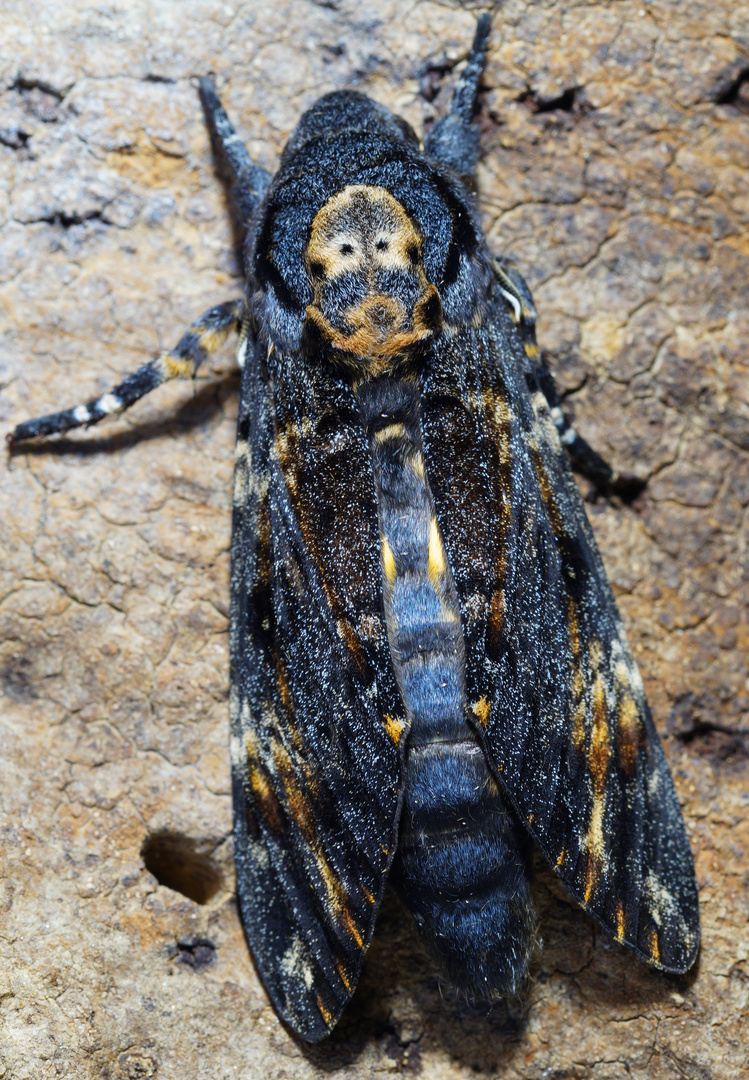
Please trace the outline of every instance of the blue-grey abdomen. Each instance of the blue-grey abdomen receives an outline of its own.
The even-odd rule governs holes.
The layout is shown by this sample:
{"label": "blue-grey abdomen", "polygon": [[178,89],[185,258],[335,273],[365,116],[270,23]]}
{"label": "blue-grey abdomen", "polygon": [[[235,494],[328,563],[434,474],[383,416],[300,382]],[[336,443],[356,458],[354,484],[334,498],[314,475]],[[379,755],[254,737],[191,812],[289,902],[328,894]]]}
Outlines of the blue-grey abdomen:
{"label": "blue-grey abdomen", "polygon": [[398,853],[393,868],[393,882],[412,912],[423,939],[451,983],[471,998],[492,999],[514,991],[526,968],[534,927],[525,838],[488,768],[486,758],[466,717],[465,654],[457,594],[442,540],[422,456],[416,391],[413,384],[388,378],[368,382],[358,392],[370,436],[381,535],[384,607],[391,655],[410,727],[405,752],[405,782]]}

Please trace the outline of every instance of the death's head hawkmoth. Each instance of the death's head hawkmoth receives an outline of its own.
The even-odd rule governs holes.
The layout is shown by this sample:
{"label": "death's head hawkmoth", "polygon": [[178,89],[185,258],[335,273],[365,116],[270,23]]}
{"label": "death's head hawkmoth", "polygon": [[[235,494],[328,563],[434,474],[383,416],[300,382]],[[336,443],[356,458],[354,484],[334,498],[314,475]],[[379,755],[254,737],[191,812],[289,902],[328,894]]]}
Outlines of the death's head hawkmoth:
{"label": "death's head hawkmoth", "polygon": [[607,484],[618,479],[566,423],[536,341],[533,300],[519,272],[488,251],[468,181],[477,161],[477,134],[472,117],[490,29],[483,15],[449,110],[421,143],[408,125],[360,93],[340,92],[321,98],[300,120],[273,179],[252,163],[206,78],[200,86],[217,152],[227,161],[245,234],[246,295],[205,312],[172,351],[148,363],[103,397],[17,426],[12,443],[98,422],[175,375],[189,374],[236,328],[242,369],[235,470],[231,589],[231,710],[237,888],[244,926],[260,973],[279,1014],[301,1037],[314,1042],[330,1032],[357,985],[386,881],[391,877],[440,968],[468,997],[492,1000],[517,989],[526,972],[535,926],[527,852],[534,841],[576,900],[616,938],[657,968],[682,973],[693,963],[700,939],[693,863],[673,784],[566,454]]}

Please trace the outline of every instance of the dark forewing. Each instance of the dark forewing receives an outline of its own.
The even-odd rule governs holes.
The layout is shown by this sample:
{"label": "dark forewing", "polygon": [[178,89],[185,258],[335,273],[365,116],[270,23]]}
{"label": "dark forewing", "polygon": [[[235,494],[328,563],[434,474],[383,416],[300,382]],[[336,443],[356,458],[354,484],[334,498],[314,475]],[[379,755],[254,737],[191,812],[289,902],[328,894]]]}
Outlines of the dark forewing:
{"label": "dark forewing", "polygon": [[401,739],[405,723],[391,669],[381,603],[380,557],[375,494],[368,448],[352,392],[334,375],[272,352],[265,367],[258,358],[244,367],[238,433],[232,561],[232,751],[238,891],[245,928],[261,975],[280,1014],[305,1039],[315,1041],[328,1033],[355,988],[396,841],[401,780]]}
{"label": "dark forewing", "polygon": [[422,414],[426,466],[461,602],[466,645],[468,703],[490,761],[519,815],[578,901],[616,937],[663,970],[685,971],[694,960],[699,940],[699,919],[693,862],[673,784],[595,542],[547,404],[536,383],[536,367],[525,351],[502,298],[496,295],[480,328],[466,327],[437,345],[426,370]]}

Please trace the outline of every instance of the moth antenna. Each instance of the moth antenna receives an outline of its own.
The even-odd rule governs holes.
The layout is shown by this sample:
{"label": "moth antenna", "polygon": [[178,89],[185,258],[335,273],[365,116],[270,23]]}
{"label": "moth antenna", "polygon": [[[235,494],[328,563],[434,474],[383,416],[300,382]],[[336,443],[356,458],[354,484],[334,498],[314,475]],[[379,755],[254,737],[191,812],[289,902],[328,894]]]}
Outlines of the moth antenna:
{"label": "moth antenna", "polygon": [[211,78],[203,75],[199,80],[199,92],[215,153],[226,165],[230,174],[233,198],[243,224],[248,224],[270,181],[270,176],[264,169],[253,162],[243,142],[237,133],[220,101]]}
{"label": "moth antenna", "polygon": [[452,169],[463,179],[471,179],[478,157],[479,132],[473,120],[478,87],[486,57],[491,24],[489,13],[483,13],[478,17],[474,40],[463,71],[456,84],[448,112],[434,124],[424,143],[426,153]]}
{"label": "moth antenna", "polygon": [[480,80],[486,57],[491,27],[491,19],[489,14],[485,12],[478,17],[474,39],[463,71],[454,89],[449,114],[458,116],[464,124],[471,124]]}

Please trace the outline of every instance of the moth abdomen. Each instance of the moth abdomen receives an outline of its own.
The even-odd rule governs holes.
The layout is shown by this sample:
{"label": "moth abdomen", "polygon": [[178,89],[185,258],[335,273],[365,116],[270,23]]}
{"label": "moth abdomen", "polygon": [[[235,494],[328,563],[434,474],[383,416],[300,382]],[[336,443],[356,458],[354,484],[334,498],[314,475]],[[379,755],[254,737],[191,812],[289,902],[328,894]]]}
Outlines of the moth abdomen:
{"label": "moth abdomen", "polygon": [[527,862],[527,842],[491,776],[482,751],[472,739],[453,743],[433,742],[409,748],[405,795],[398,854],[392,876],[400,896],[411,910],[422,938],[449,982],[470,1000],[494,1000],[518,990],[524,976],[532,948],[536,921]]}
{"label": "moth abdomen", "polygon": [[424,942],[450,983],[471,999],[493,999],[516,990],[524,974],[532,944],[535,918],[526,863],[526,842],[507,807],[466,716],[465,651],[458,596],[442,540],[422,453],[417,400],[408,380],[381,379],[359,387],[358,394],[370,435],[381,534],[384,608],[392,661],[409,724],[405,753],[404,790],[398,852],[393,869],[394,884],[412,912]]}

